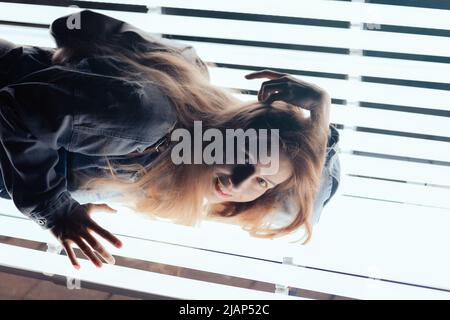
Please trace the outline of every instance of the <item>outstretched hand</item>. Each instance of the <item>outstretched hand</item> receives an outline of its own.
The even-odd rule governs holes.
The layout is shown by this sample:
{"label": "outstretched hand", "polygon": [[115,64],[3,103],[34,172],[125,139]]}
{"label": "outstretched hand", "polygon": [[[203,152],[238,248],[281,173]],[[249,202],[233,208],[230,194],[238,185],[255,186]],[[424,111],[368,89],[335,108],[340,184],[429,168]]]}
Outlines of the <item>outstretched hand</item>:
{"label": "outstretched hand", "polygon": [[107,262],[111,264],[115,262],[112,256],[100,243],[93,235],[93,232],[107,240],[117,248],[122,248],[122,242],[110,232],[101,227],[91,219],[90,215],[92,211],[99,210],[115,213],[115,210],[105,204],[92,204],[90,203],[79,206],[72,212],[63,219],[59,220],[57,224],[51,229],[52,234],[58,239],[64,248],[68,257],[75,268],[79,270],[80,266],[73,249],[71,245],[76,244],[87,258],[98,267],[102,266],[102,262],[95,252]]}
{"label": "outstretched hand", "polygon": [[308,110],[312,110],[325,99],[329,99],[327,93],[321,88],[315,85],[298,79],[288,74],[277,72],[272,70],[264,69],[265,70],[258,71],[245,75],[245,79],[267,78],[272,80],[270,80],[263,82],[258,94],[258,99],[260,102],[271,103],[277,100],[283,101],[300,107]]}

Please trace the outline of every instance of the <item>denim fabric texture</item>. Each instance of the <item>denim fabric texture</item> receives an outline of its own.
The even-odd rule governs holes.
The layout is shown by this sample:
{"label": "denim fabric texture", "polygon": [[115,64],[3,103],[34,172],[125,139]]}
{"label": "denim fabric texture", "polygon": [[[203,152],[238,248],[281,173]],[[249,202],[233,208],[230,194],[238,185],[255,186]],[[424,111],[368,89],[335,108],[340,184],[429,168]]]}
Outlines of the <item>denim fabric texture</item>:
{"label": "denim fabric texture", "polygon": [[313,209],[311,224],[317,224],[321,216],[322,210],[335,194],[338,188],[340,181],[341,168],[340,167],[340,160],[338,154],[339,131],[332,125],[330,125],[329,138],[327,148],[326,159],[322,174],[319,190],[316,196]]}
{"label": "denim fabric texture", "polygon": [[[19,210],[45,228],[51,228],[61,216],[69,214],[80,204],[70,195],[70,186],[64,173],[64,162],[60,157],[72,154],[83,155],[93,161],[105,156],[118,157],[143,151],[154,144],[171,130],[176,122],[176,114],[172,104],[160,88],[150,82],[130,80],[120,76],[124,65],[113,57],[101,57],[89,56],[70,67],[52,64],[51,57],[55,49],[22,46],[1,42],[3,49],[0,56],[1,83],[0,94],[0,171],[2,175],[1,194],[5,196],[4,188]],[[135,42],[130,45],[138,45],[141,50],[167,47],[144,33],[133,35],[131,26],[106,16],[83,10],[81,19],[86,32],[95,30],[94,34],[83,34],[79,41],[102,41],[113,36],[107,32],[117,32],[125,46],[132,35]],[[74,40],[73,30],[67,29],[65,22],[67,17],[61,17],[52,24],[51,31],[58,43],[68,46],[81,44]],[[190,63],[198,63],[191,47],[174,44],[171,50],[178,50]],[[106,26],[104,32],[95,28],[98,24]],[[58,37],[72,40],[60,42]]]}

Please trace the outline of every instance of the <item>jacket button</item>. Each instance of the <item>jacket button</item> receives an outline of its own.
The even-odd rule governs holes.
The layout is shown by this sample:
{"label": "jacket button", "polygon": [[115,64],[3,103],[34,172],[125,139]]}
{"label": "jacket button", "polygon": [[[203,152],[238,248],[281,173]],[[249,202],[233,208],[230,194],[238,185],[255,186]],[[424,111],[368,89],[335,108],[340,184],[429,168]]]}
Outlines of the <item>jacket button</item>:
{"label": "jacket button", "polygon": [[37,221],[36,221],[39,225],[44,226],[45,226],[47,222],[46,219],[37,219]]}

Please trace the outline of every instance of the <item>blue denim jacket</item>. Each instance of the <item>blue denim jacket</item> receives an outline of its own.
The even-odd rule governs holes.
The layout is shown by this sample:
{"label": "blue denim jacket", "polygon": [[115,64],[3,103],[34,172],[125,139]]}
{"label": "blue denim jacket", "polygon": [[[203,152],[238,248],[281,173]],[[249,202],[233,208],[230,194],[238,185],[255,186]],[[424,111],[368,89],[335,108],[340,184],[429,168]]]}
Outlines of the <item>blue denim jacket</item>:
{"label": "blue denim jacket", "polygon": [[[158,87],[148,82],[127,80],[119,76],[122,65],[114,57],[98,59],[94,56],[87,57],[71,68],[52,64],[50,57],[54,50],[34,47],[18,47],[4,51],[0,58],[0,142],[0,169],[4,186],[19,210],[45,228],[51,228],[59,217],[69,213],[79,204],[70,194],[66,177],[60,170],[64,165],[61,160],[67,152],[90,157],[119,156],[142,151],[153,145],[175,125],[177,118],[173,105]],[[85,48],[92,41],[109,41],[112,32],[120,34],[120,45],[131,45],[140,50],[149,50],[170,48],[179,52],[190,62],[198,64],[199,60],[192,47],[157,39],[141,31],[137,34],[133,27],[115,19],[89,11],[82,11],[81,16],[82,30],[68,30],[65,16],[52,23],[51,31],[59,46],[77,46],[84,41]]]}
{"label": "blue denim jacket", "polygon": [[335,194],[338,188],[340,181],[340,176],[341,172],[339,156],[338,155],[339,137],[339,133],[333,125],[330,125],[329,137],[327,146],[326,159],[322,173],[319,190],[315,197],[311,222],[314,224],[318,224],[324,206],[328,203]]}
{"label": "blue denim jacket", "polygon": [[[102,172],[105,168],[104,156],[116,157],[117,161],[130,161],[129,153],[138,154],[155,143],[169,132],[176,122],[176,113],[170,101],[159,88],[153,85],[120,77],[121,62],[112,57],[97,58],[93,55],[79,60],[75,67],[70,68],[51,64],[52,49],[24,46],[12,48],[0,54],[0,193],[4,188],[19,210],[45,228],[52,228],[60,216],[70,213],[79,203],[70,193],[76,189],[68,177],[72,171]],[[134,50],[176,50],[191,63],[195,64],[207,73],[207,69],[192,47],[171,40],[154,37],[124,22],[85,9],[81,14],[82,30],[67,29],[65,16],[52,22],[51,31],[58,46],[76,49],[93,41],[106,41],[113,35],[121,35],[116,39],[124,46],[132,46]],[[338,175],[336,170],[328,166],[324,173],[323,192],[317,201],[326,203],[332,194],[332,189],[337,187]],[[329,158],[329,166],[337,162]]]}

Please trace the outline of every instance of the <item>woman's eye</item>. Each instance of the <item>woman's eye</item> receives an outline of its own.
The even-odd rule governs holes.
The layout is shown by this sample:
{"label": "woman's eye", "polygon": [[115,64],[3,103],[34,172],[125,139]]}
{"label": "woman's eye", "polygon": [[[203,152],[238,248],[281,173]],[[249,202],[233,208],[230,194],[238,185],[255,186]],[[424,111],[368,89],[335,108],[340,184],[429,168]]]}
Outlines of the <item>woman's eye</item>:
{"label": "woman's eye", "polygon": [[260,184],[258,185],[264,188],[267,188],[268,186],[268,185],[267,181],[263,179],[258,177],[257,179],[257,183]]}

